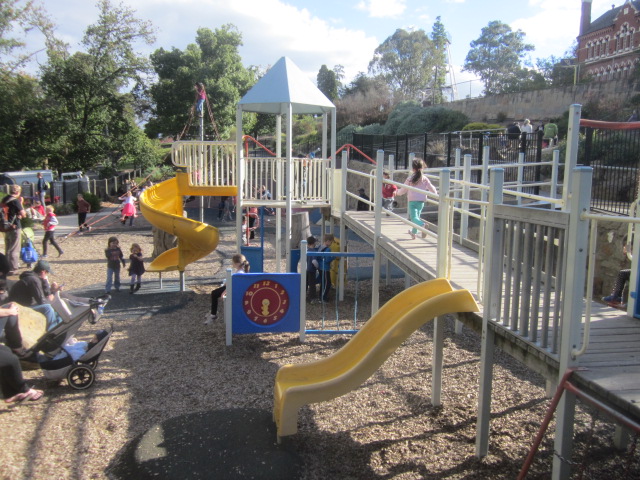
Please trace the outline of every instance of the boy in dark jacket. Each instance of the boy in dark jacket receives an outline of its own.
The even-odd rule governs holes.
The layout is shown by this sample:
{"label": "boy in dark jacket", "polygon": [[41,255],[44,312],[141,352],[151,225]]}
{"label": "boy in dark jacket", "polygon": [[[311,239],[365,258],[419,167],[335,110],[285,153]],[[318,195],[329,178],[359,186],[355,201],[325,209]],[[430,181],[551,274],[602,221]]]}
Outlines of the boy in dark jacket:
{"label": "boy in dark jacket", "polygon": [[317,290],[316,288],[319,263],[316,257],[312,254],[318,251],[317,240],[312,236],[307,237],[307,253],[306,278],[307,300],[313,303],[317,303]]}
{"label": "boy in dark jacket", "polygon": [[[329,302],[329,292],[331,288],[331,264],[336,257],[332,256],[317,256],[321,278],[321,302]],[[323,246],[318,252],[329,252],[331,251],[330,247],[334,240],[334,234],[325,234],[324,239]]]}

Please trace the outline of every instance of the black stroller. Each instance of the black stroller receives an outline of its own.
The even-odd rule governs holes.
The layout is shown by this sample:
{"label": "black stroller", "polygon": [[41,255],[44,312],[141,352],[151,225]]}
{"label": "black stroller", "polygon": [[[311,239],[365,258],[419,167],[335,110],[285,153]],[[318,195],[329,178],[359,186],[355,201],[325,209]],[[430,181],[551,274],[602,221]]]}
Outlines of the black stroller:
{"label": "black stroller", "polygon": [[66,377],[69,386],[77,390],[88,389],[95,381],[95,370],[97,366],[99,357],[109,340],[113,332],[113,327],[108,330],[98,331],[91,342],[78,342],[77,347],[87,347],[83,351],[70,343],[70,339],[76,334],[86,320],[93,324],[99,319],[110,298],[109,294],[96,298],[92,298],[88,304],[78,305],[72,316],[41,336],[38,340],[27,352],[33,354],[30,358],[35,358],[48,380],[59,381]]}

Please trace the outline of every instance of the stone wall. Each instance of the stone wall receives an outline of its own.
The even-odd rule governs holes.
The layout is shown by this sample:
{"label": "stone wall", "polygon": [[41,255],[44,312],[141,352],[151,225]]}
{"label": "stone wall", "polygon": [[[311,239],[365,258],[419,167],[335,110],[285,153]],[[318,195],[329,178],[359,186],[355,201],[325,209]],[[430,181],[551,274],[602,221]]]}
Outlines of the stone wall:
{"label": "stone wall", "polygon": [[639,86],[630,84],[626,78],[607,82],[594,82],[585,84],[518,93],[497,95],[481,98],[460,100],[446,104],[447,108],[461,112],[467,115],[471,121],[485,121],[496,124],[498,117],[504,117],[508,120],[521,120],[528,117],[534,124],[547,119],[560,117],[573,104],[585,105],[589,103],[602,102],[606,104],[608,108],[621,108],[633,95],[637,94]]}

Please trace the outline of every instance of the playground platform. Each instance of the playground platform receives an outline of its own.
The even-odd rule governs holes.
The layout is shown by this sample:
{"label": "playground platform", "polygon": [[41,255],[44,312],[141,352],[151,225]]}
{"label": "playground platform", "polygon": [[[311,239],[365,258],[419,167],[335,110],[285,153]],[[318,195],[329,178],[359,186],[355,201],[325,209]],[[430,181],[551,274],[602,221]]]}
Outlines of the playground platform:
{"label": "playground platform", "polygon": [[[640,422],[640,330],[640,319],[633,318],[621,311],[593,301],[591,308],[591,329],[589,347],[580,360],[580,366],[583,370],[576,371],[573,376],[575,383],[591,395]],[[437,246],[433,238],[411,240],[405,224],[394,218],[382,216],[382,236],[378,241],[378,247],[383,256],[404,270],[414,281],[424,281],[436,278]],[[548,379],[557,379],[559,372],[559,362],[544,349],[523,341],[516,333],[498,324],[490,323],[490,328],[495,330],[496,346]],[[454,288],[466,288],[477,297],[478,293],[479,257],[477,252],[453,242],[452,248],[450,281]],[[346,226],[369,244],[373,245],[375,226],[374,212],[348,211],[342,216]],[[459,314],[458,319],[468,327],[480,333],[482,329],[482,304],[480,313]]]}

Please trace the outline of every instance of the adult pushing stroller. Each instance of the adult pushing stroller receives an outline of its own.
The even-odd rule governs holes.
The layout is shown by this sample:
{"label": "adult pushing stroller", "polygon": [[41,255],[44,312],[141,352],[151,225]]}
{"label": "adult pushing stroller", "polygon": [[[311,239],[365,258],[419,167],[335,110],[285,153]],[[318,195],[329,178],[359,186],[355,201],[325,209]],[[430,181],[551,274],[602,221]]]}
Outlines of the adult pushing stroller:
{"label": "adult pushing stroller", "polygon": [[100,317],[110,297],[106,295],[98,298],[93,298],[87,303],[81,304],[77,301],[71,316],[40,337],[37,342],[26,352],[32,354],[30,358],[35,358],[47,379],[61,382],[65,377],[70,387],[77,390],[82,390],[88,388],[94,383],[96,375],[95,370],[97,366],[99,357],[109,340],[113,332],[113,327],[108,330],[98,331],[90,342],[76,342],[74,336],[86,320],[94,324]]}

